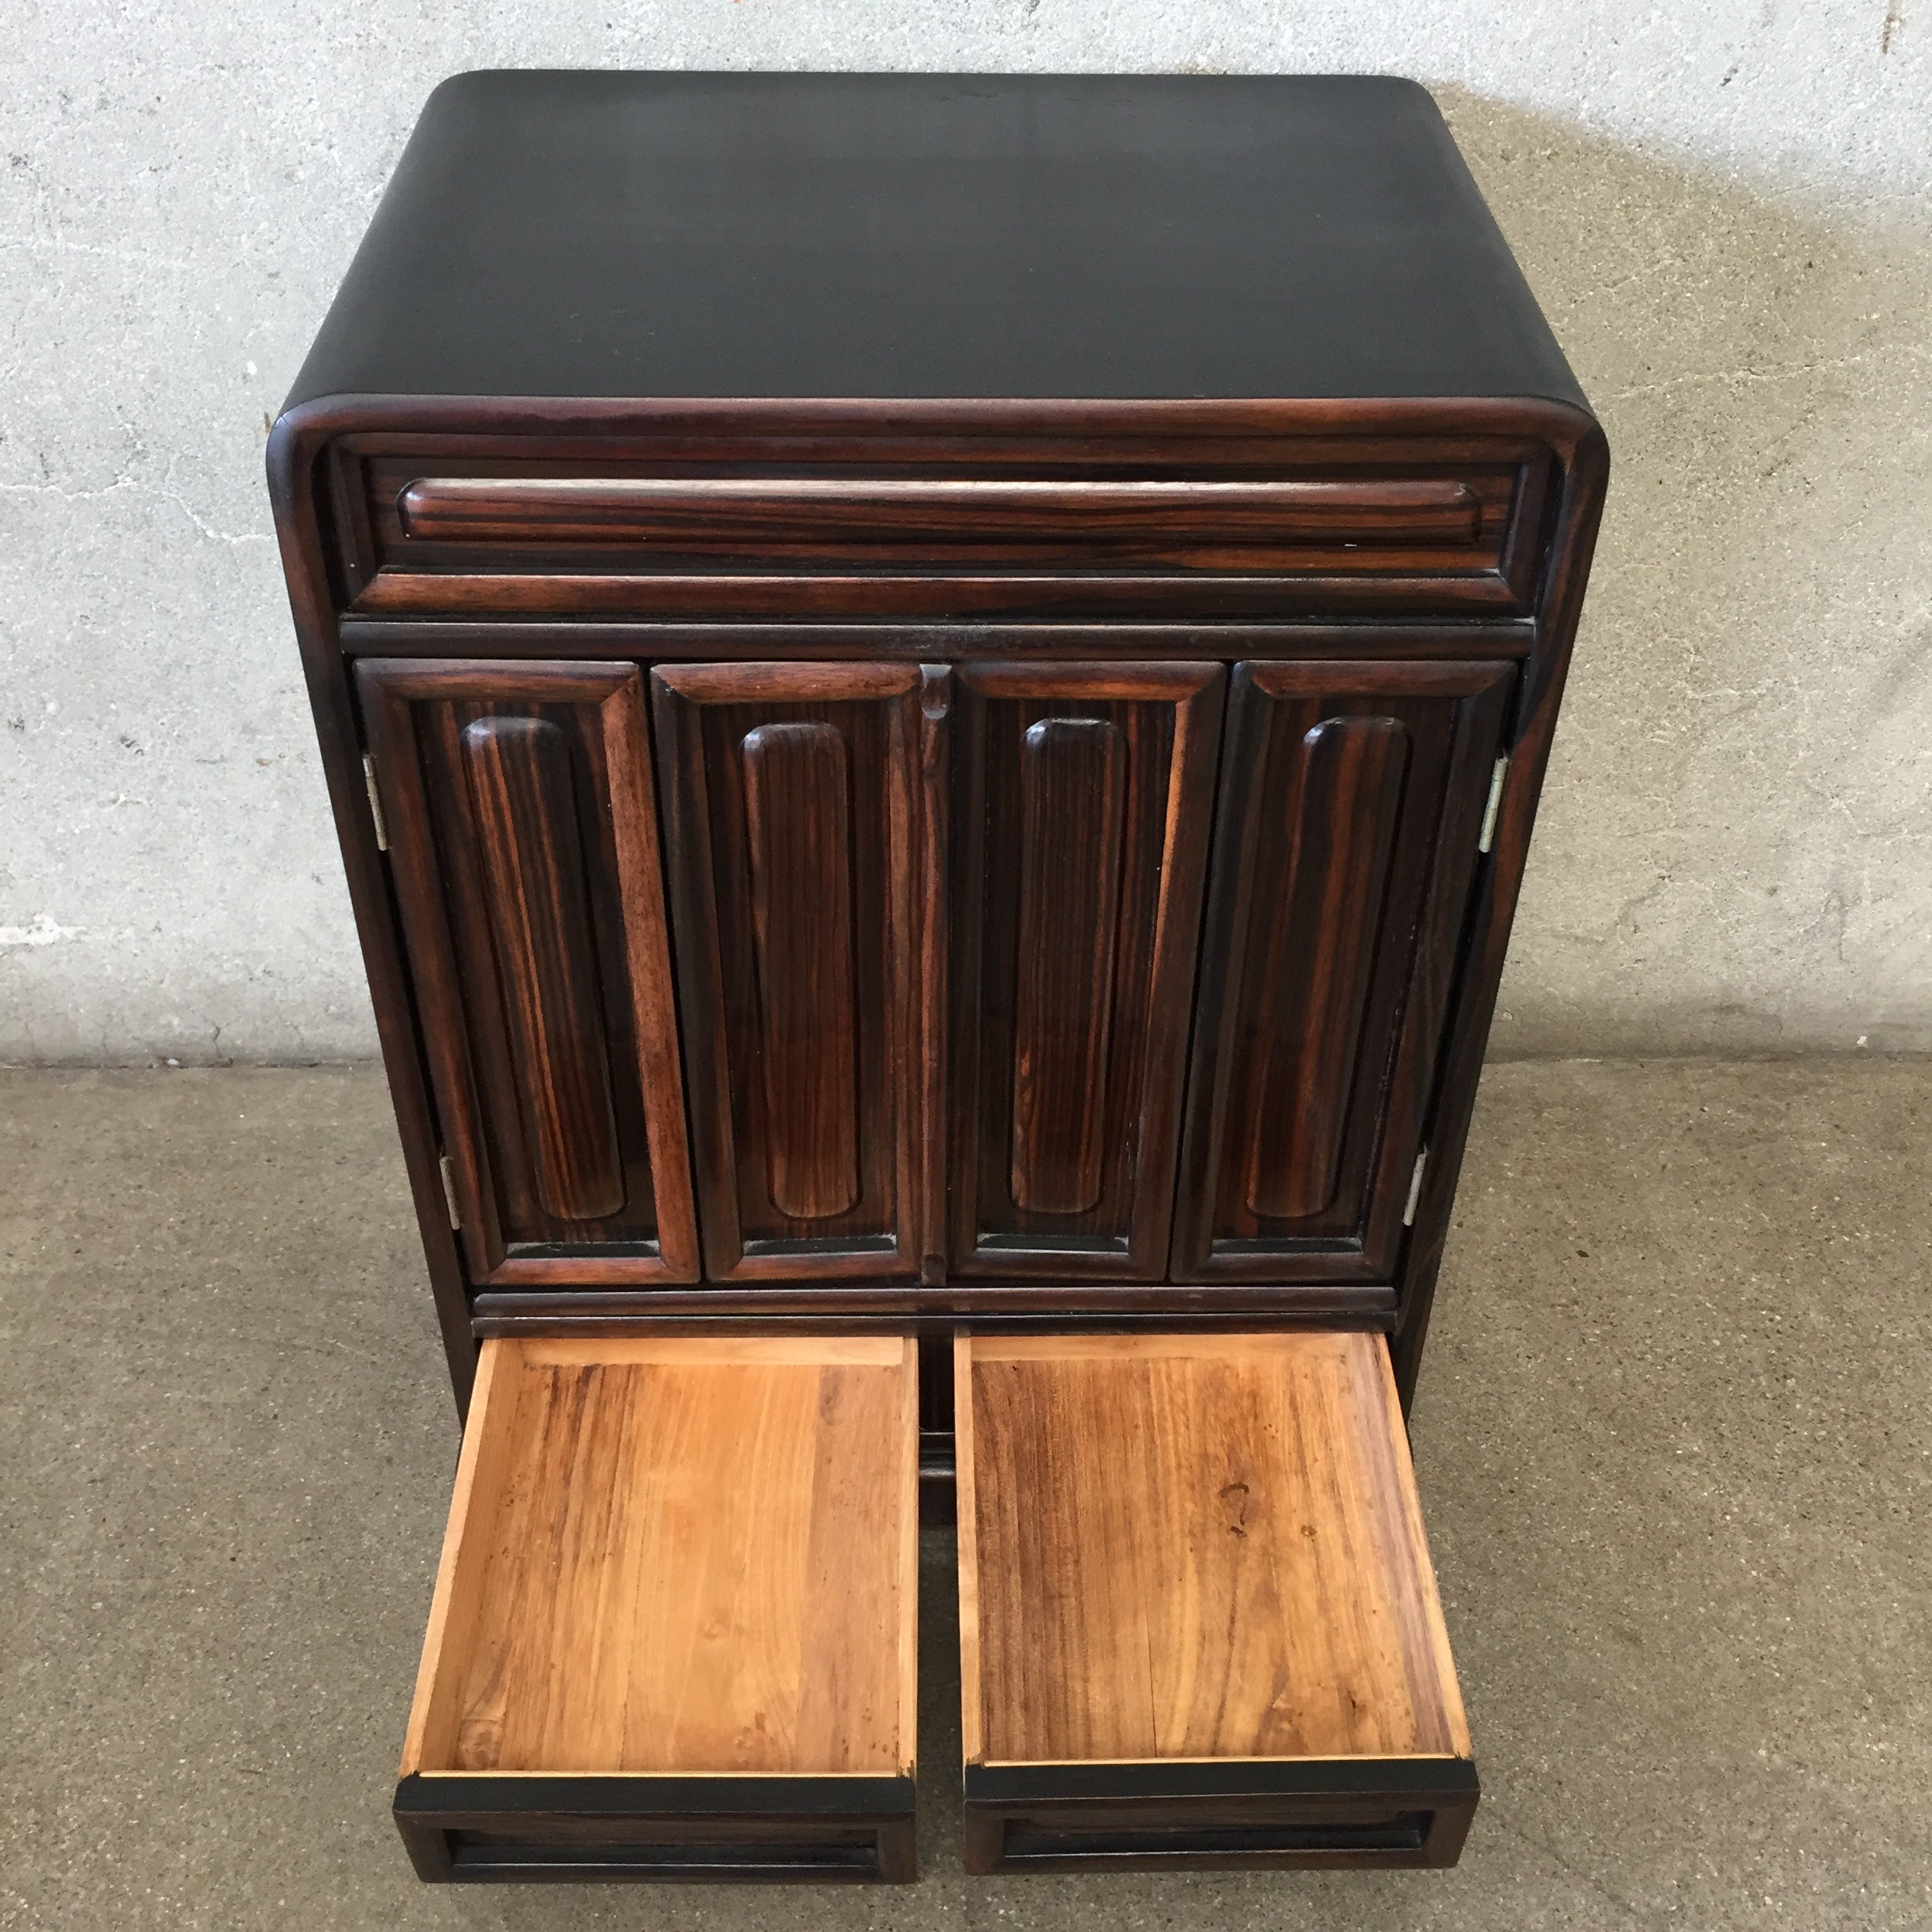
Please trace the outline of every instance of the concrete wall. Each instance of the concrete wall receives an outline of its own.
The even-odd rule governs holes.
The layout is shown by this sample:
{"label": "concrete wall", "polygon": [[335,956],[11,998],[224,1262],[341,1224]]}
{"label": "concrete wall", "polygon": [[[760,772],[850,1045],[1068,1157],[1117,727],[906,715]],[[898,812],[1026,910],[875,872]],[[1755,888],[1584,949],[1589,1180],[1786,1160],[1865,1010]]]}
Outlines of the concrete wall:
{"label": "concrete wall", "polygon": [[1400,71],[1435,88],[1609,432],[1616,462],[1610,509],[1497,1028],[1503,1053],[1932,1047],[1932,0],[1725,0],[1646,11],[1605,0],[1427,0],[1372,11],[1323,0],[1290,10],[1219,0],[964,0],[890,9],[848,0],[574,0],[170,6],[163,0],[12,0],[0,63],[0,1059],[314,1059],[370,1052],[373,1035],[282,599],[260,474],[264,433],[428,88],[446,72],[483,65]]}

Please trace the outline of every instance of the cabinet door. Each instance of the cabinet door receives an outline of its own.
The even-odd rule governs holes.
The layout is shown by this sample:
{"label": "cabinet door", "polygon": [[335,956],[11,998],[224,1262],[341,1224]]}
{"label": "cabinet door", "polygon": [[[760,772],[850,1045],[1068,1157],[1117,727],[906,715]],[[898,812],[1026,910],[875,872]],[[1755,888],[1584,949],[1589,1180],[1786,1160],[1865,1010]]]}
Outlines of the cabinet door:
{"label": "cabinet door", "polygon": [[920,1009],[918,990],[919,674],[916,666],[746,663],[664,667],[653,672],[653,706],[662,753],[673,918],[707,1272],[715,1279],[909,1275],[916,1272],[921,1150],[917,1113]]}
{"label": "cabinet door", "polygon": [[1387,1281],[1395,1268],[1514,669],[1503,663],[1307,664],[1241,665],[1234,680],[1205,928],[1173,1265],[1176,1279]]}
{"label": "cabinet door", "polygon": [[631,665],[366,660],[357,672],[414,988],[470,1270],[474,1280],[501,1286],[691,1281],[698,1271],[662,893],[650,754],[639,672]]}
{"label": "cabinet door", "polygon": [[1151,1279],[1164,1272],[1201,890],[1224,672],[1212,665],[972,665],[955,678],[952,841],[951,1272],[966,1278]]}

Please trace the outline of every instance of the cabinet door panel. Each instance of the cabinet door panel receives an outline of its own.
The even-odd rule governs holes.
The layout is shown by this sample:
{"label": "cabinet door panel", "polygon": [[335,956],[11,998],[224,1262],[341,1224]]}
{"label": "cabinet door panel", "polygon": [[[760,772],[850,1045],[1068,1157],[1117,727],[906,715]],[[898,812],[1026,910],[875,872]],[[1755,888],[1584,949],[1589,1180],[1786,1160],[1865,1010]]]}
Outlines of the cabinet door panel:
{"label": "cabinet door panel", "polygon": [[974,665],[959,668],[953,714],[952,1273],[979,1279],[1159,1279],[1166,1264],[1178,1118],[1223,672],[1203,665]]}
{"label": "cabinet door panel", "polygon": [[1177,1279],[1387,1280],[1395,1263],[1513,668],[1502,664],[1242,665],[1233,683],[1203,952],[1174,1260]]}
{"label": "cabinet door panel", "polygon": [[373,661],[358,668],[410,965],[472,1275],[493,1286],[695,1280],[698,1261],[676,1051],[650,752],[638,672],[627,665]]}
{"label": "cabinet door panel", "polygon": [[919,1270],[920,1020],[919,682],[917,666],[749,664],[665,667],[653,673],[653,706],[664,759],[668,845],[707,1273],[718,1279],[912,1276]]}

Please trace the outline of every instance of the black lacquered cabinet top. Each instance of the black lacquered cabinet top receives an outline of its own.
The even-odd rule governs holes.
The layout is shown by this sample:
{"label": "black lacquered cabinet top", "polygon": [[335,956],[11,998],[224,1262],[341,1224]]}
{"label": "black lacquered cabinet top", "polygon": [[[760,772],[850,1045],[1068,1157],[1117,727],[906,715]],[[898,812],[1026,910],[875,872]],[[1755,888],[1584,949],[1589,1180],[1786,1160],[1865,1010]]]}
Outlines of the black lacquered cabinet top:
{"label": "black lacquered cabinet top", "polygon": [[1102,399],[1584,398],[1428,94],[1397,78],[723,74],[502,71],[460,75],[435,91],[288,402],[333,395],[648,398]]}

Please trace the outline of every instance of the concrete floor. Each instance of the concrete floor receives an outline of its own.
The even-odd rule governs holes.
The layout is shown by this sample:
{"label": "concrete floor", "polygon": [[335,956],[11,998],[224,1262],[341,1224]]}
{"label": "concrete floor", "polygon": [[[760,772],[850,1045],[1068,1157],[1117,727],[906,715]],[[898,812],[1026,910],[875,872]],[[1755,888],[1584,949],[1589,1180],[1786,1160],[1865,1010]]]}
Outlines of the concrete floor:
{"label": "concrete floor", "polygon": [[910,1889],[423,1889],[412,1879],[385,1810],[441,1530],[455,1439],[381,1081],[366,1071],[9,1074],[0,1078],[0,1925],[280,1928],[1129,1926],[1415,1928],[1924,1926],[1932,1918],[1932,1361],[1926,1161],[1932,1065],[1839,1061],[1773,1065],[1514,1064],[1488,1075],[1414,1427],[1417,1462],[1487,1793],[1461,1867],[1453,1873],[968,1880],[959,1870],[947,1546],[928,1537],[922,1883]]}

